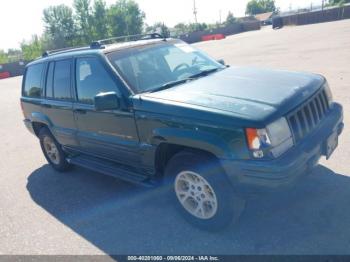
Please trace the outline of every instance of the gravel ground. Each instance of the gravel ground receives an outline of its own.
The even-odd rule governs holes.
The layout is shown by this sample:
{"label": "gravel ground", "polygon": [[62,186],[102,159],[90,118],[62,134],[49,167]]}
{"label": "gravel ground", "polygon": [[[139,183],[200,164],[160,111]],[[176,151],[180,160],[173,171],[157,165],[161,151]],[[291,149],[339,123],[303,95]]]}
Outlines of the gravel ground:
{"label": "gravel ground", "polygon": [[[0,254],[170,254],[345,254],[350,254],[350,211],[349,207],[350,191],[350,167],[347,161],[350,155],[349,116],[345,115],[346,128],[339,142],[339,147],[330,160],[324,162],[291,191],[264,195],[249,201],[239,224],[219,233],[206,233],[193,228],[182,220],[174,209],[167,205],[167,200],[159,197],[160,189],[152,190],[140,188],[78,167],[65,174],[57,173],[48,166],[41,152],[37,139],[28,132],[23,125],[19,102],[21,78],[0,80],[0,116],[1,122],[0,135],[2,142],[0,149]],[[345,113],[350,110],[350,20],[296,27],[288,27],[275,31],[268,29],[231,36],[224,40],[195,44],[216,58],[224,58],[228,64],[278,68],[321,73],[327,77],[332,88],[335,99],[343,104]]]}

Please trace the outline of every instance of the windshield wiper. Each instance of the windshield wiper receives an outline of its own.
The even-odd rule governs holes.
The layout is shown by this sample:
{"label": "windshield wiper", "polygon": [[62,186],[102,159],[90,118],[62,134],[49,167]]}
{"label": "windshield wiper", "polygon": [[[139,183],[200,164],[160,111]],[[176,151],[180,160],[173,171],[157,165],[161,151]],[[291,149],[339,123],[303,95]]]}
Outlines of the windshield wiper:
{"label": "windshield wiper", "polygon": [[172,81],[166,83],[161,86],[154,89],[150,90],[150,94],[151,93],[167,89],[180,84],[185,83],[186,83],[186,82],[191,80],[191,78],[186,78],[184,79]]}
{"label": "windshield wiper", "polygon": [[205,70],[201,72],[191,76],[190,79],[194,79],[197,78],[204,76],[206,76],[210,74],[218,71],[224,69],[222,68],[212,68],[214,69]]}

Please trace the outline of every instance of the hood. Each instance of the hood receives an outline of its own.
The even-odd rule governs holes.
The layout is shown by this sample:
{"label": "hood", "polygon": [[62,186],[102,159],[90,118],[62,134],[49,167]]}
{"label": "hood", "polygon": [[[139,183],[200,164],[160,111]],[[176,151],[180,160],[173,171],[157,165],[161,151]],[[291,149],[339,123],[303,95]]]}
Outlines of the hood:
{"label": "hood", "polygon": [[246,67],[231,67],[221,71],[169,89],[153,93],[140,94],[140,99],[146,99],[159,100],[163,103],[172,102],[181,104],[206,108],[208,110],[212,109],[230,113],[238,117],[259,121],[275,117],[282,116],[299,105],[316,92],[325,81],[322,76],[313,74],[278,70],[271,70]]}

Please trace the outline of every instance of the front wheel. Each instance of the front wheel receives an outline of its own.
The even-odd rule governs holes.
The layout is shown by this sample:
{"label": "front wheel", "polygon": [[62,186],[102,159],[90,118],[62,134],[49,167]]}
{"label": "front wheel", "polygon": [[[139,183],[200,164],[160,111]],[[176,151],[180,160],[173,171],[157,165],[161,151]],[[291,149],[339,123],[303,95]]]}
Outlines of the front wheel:
{"label": "front wheel", "polygon": [[170,160],[166,168],[165,173],[166,180],[170,181],[171,188],[169,193],[176,205],[187,221],[198,227],[207,230],[218,230],[226,227],[238,219],[244,208],[244,201],[235,195],[231,184],[224,171],[216,159],[200,154],[185,151],[177,154]]}

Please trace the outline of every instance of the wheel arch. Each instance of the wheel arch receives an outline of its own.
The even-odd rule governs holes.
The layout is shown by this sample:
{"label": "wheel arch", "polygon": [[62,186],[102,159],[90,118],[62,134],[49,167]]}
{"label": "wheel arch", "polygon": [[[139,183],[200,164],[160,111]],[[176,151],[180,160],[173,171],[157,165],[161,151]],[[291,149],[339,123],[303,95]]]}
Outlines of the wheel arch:
{"label": "wheel arch", "polygon": [[50,130],[52,126],[52,124],[48,117],[45,115],[39,112],[32,112],[30,121],[31,119],[33,129],[36,136],[38,137],[40,132],[41,128],[45,127],[49,129]]}
{"label": "wheel arch", "polygon": [[36,136],[39,137],[40,130],[43,128],[48,128],[48,127],[45,123],[39,122],[32,122],[33,129]]}
{"label": "wheel arch", "polygon": [[175,128],[160,128],[154,130],[152,138],[150,140],[150,144],[156,145],[156,148],[154,156],[154,164],[156,173],[158,176],[163,174],[164,169],[169,160],[176,154],[181,151],[187,150],[188,151],[199,153],[212,157],[216,159],[223,158],[227,158],[231,157],[231,152],[227,144],[220,137],[210,133],[207,133],[195,130],[187,130]]}
{"label": "wheel arch", "polygon": [[165,169],[169,161],[176,155],[181,152],[188,152],[196,154],[199,154],[218,161],[218,157],[214,154],[212,152],[197,148],[188,146],[170,143],[166,142],[161,142],[157,147],[155,154],[155,167],[156,173],[158,177],[162,177],[164,174]]}

